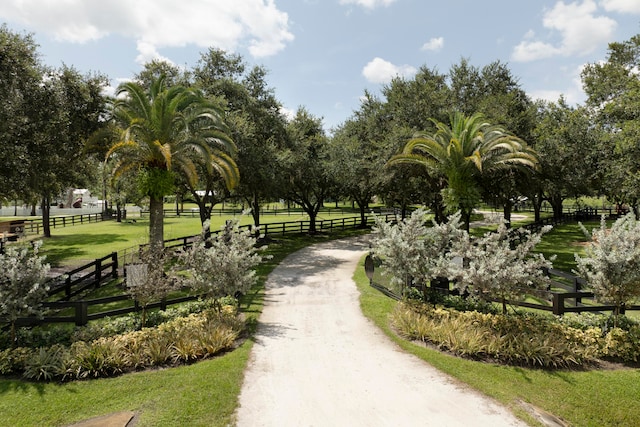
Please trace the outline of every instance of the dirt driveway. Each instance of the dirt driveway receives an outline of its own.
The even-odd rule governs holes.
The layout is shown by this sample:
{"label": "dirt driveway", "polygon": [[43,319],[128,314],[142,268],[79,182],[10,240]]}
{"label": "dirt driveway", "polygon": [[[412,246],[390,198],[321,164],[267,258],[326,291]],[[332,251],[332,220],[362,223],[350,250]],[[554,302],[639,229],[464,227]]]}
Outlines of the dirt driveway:
{"label": "dirt driveway", "polygon": [[417,358],[402,351],[361,314],[358,300],[359,294],[352,279],[357,263],[368,247],[363,237],[317,244],[290,255],[269,277],[264,307],[241,394],[237,420],[238,426],[464,426],[522,426],[526,425],[501,406],[458,383]]}

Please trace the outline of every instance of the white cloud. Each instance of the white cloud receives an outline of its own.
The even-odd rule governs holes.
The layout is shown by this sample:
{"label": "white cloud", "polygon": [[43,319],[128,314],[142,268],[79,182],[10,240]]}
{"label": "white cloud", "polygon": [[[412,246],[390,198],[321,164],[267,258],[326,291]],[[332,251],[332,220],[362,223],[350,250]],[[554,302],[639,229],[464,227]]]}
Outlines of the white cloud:
{"label": "white cloud", "polygon": [[617,24],[614,20],[605,16],[596,16],[597,6],[594,0],[585,0],[566,4],[562,1],[558,1],[553,8],[545,12],[542,23],[545,28],[560,34],[561,41],[556,44],[534,39],[535,35],[531,31],[527,32],[525,39],[515,47],[512,53],[512,60],[519,62],[524,62],[547,58],[560,55],[565,56],[588,54],[603,44],[607,43],[613,39],[614,31]]}
{"label": "white cloud", "polygon": [[436,38],[432,38],[422,46],[421,50],[432,51],[439,51],[443,48],[444,44],[444,38],[442,37],[438,37]]}
{"label": "white cloud", "polygon": [[340,0],[339,3],[344,5],[353,4],[369,9],[373,9],[380,6],[389,6],[397,0]]}
{"label": "white cloud", "polygon": [[570,79],[571,84],[567,86],[564,90],[543,89],[530,91],[528,94],[532,99],[540,99],[548,101],[557,102],[562,95],[569,104],[578,104],[584,102],[586,95],[582,86],[581,74],[586,64],[584,64],[571,70],[567,71],[567,75]]}
{"label": "white cloud", "polygon": [[624,13],[633,13],[640,14],[640,2],[637,0],[604,0],[600,3],[605,10],[610,11]]}
{"label": "white cloud", "polygon": [[376,57],[365,66],[362,71],[363,76],[371,83],[388,83],[395,77],[411,77],[417,72],[417,68],[407,65],[398,66],[391,63],[378,57]]}
{"label": "white cloud", "polygon": [[164,47],[180,47],[190,44],[202,47],[216,47],[231,51],[246,46],[252,56],[257,57],[272,55],[283,49],[294,37],[289,31],[288,14],[277,9],[273,0],[192,0],[188,1],[160,0],[138,0],[134,2],[127,0],[69,0],[61,1],[39,0],[4,0],[0,12],[0,18],[18,23],[33,29],[51,34],[58,40],[76,43],[81,43],[102,38],[112,34],[135,39],[140,50],[140,59]]}

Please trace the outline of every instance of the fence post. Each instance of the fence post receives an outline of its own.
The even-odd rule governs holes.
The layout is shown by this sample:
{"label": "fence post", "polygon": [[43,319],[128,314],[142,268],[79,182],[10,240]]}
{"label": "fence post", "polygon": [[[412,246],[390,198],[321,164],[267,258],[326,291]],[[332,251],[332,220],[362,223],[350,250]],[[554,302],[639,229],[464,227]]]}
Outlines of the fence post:
{"label": "fence post", "polygon": [[69,299],[71,295],[71,275],[68,275],[65,280],[65,293],[66,299]]}
{"label": "fence post", "polygon": [[74,301],[75,315],[75,324],[78,326],[85,326],[88,322],[88,301]]}
{"label": "fence post", "polygon": [[112,261],[112,278],[114,278],[114,279],[118,277],[118,269],[119,265],[118,260],[118,256],[117,252],[112,252],[112,257],[111,255]]}
{"label": "fence post", "polygon": [[564,299],[560,293],[554,293],[552,294],[553,298],[553,314],[556,315],[560,315],[564,314]]}
{"label": "fence post", "polygon": [[96,287],[98,287],[101,280],[101,275],[102,271],[101,264],[101,260],[97,259],[95,261],[95,275]]}
{"label": "fence post", "polygon": [[[577,277],[575,277],[574,280],[574,292],[580,292],[581,290],[581,286]],[[576,297],[575,300],[575,304],[576,308],[581,302],[582,304],[582,298],[580,297]]]}

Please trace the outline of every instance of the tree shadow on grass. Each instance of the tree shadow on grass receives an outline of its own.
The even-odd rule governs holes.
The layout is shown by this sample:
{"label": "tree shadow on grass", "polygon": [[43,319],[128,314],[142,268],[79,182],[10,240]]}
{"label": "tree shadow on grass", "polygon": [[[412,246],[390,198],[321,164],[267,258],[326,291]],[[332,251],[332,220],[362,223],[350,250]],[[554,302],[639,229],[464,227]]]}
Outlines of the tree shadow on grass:
{"label": "tree shadow on grass", "polygon": [[45,242],[41,254],[46,256],[49,263],[55,266],[59,265],[66,260],[89,257],[89,253],[94,253],[96,246],[105,246],[104,255],[108,255],[111,251],[109,246],[115,242],[125,242],[127,239],[115,233],[91,234],[83,234],[79,233],[71,236],[64,236],[64,241],[61,236],[53,236]]}

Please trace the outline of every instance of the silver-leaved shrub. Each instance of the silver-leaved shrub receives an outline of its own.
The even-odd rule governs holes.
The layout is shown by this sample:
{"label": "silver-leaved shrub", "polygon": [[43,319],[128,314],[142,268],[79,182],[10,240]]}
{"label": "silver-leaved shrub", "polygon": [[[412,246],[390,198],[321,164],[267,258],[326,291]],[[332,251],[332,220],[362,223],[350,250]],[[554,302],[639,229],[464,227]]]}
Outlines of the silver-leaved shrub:
{"label": "silver-leaved shrub", "polygon": [[[189,248],[180,255],[180,259],[187,272],[183,277],[183,284],[208,297],[215,299],[240,293],[245,294],[256,282],[257,278],[253,268],[259,264],[263,258],[256,247],[256,239],[251,230],[239,230],[239,220],[233,220],[228,222],[221,233],[213,234],[207,239],[204,234]],[[209,230],[209,225],[206,221],[202,230]]]}
{"label": "silver-leaved shrub", "polygon": [[448,277],[452,256],[450,252],[453,242],[459,239],[465,232],[461,228],[461,217],[459,213],[451,216],[447,223],[427,225],[425,218],[427,212],[423,209],[418,209],[409,217],[395,224],[388,223],[376,216],[373,231],[372,247],[376,256],[383,260],[385,271],[390,277],[390,281],[393,286],[401,289],[410,281],[427,284],[433,279],[440,276]]}
{"label": "silver-leaved shrub", "polygon": [[147,310],[147,306],[153,302],[157,302],[166,297],[172,291],[178,287],[178,283],[166,275],[164,270],[165,258],[164,254],[159,250],[149,247],[141,256],[141,262],[137,264],[132,264],[127,266],[127,273],[125,283],[126,290],[142,307],[142,314],[141,325],[146,327]]}
{"label": "silver-leaved shrub", "polygon": [[513,299],[518,299],[535,289],[546,288],[550,281],[544,270],[552,267],[551,260],[547,260],[542,254],[532,254],[533,249],[540,241],[543,234],[550,230],[551,226],[544,227],[539,233],[532,233],[526,230],[517,230],[519,237],[517,244],[512,237],[515,230],[509,229],[502,223],[495,232],[487,232],[481,237],[474,238],[467,233],[462,234],[460,239],[455,240],[451,253],[463,259],[463,263],[453,265],[451,271],[457,287],[467,290],[483,299],[490,300],[494,299],[502,302],[503,308],[503,313],[506,313],[506,301]]}
{"label": "silver-leaved shrub", "polygon": [[501,225],[496,232],[490,232],[481,237],[474,237],[461,228],[460,214],[451,215],[446,223],[427,226],[425,220],[425,211],[419,208],[409,218],[392,225],[377,217],[374,231],[373,246],[374,252],[382,261],[393,285],[402,286],[411,280],[426,284],[436,277],[446,277],[451,280],[455,280],[455,286],[483,299],[490,300],[496,299],[503,302],[503,311],[507,311],[505,302],[510,299],[518,298],[535,288],[546,286],[548,281],[543,269],[551,267],[551,261],[546,259],[540,254],[533,254],[532,250],[540,241],[542,235],[551,228],[545,228],[539,233],[531,233],[525,230],[521,231],[517,245],[512,238],[513,231]]}
{"label": "silver-leaved shrub", "polygon": [[[577,271],[585,280],[594,293],[597,300],[604,303],[615,305],[617,308],[615,314],[619,313],[622,307],[640,296],[640,224],[632,212],[618,219],[608,228],[604,217],[602,218],[600,227],[593,230],[591,234],[591,241],[587,247],[584,256],[575,255]],[[588,231],[582,226],[583,232],[589,237]]]}
{"label": "silver-leaved shrub", "polygon": [[23,247],[8,246],[4,254],[0,254],[0,316],[11,325],[11,341],[15,342],[15,324],[18,318],[23,317],[42,314],[42,303],[47,296],[48,288],[45,283],[50,267],[45,261],[45,257],[37,255],[41,242],[33,242],[33,250]]}

